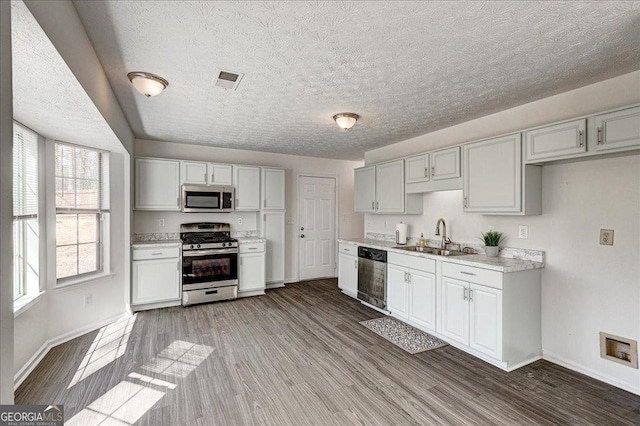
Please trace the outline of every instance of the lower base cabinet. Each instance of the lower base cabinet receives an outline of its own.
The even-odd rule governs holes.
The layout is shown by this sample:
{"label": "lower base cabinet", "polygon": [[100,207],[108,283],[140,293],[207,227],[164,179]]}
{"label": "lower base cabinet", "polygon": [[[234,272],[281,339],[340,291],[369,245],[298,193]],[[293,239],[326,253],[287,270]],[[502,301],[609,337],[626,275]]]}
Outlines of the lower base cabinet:
{"label": "lower base cabinet", "polygon": [[174,247],[148,248],[133,249],[132,256],[132,284],[131,305],[136,306],[154,304],[173,301],[179,301],[181,297],[181,272],[180,249],[178,245]]}
{"label": "lower base cabinet", "polygon": [[391,313],[391,315],[400,319],[404,319],[419,326],[424,329],[435,330],[436,326],[436,279],[435,274],[391,264],[387,265],[387,308]]}
{"label": "lower base cabinet", "polygon": [[349,295],[355,297],[357,296],[358,265],[358,257],[343,253],[338,253],[338,287],[344,292]]}
{"label": "lower base cabinet", "polygon": [[266,286],[266,268],[265,243],[241,243],[239,249],[239,276],[238,297],[250,296],[264,293]]}

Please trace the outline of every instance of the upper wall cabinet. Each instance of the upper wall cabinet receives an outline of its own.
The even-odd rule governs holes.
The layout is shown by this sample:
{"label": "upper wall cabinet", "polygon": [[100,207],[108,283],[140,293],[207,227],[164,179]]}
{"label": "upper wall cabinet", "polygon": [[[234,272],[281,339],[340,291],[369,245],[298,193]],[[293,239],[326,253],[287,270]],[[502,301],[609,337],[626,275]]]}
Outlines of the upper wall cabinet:
{"label": "upper wall cabinet", "polygon": [[255,211],[260,210],[260,177],[261,171],[260,167],[244,166],[234,166],[234,176],[235,198],[236,196],[235,210]]}
{"label": "upper wall cabinet", "polygon": [[233,166],[229,164],[220,164],[208,163],[208,184],[211,185],[229,186],[233,185]]}
{"label": "upper wall cabinet", "polygon": [[562,157],[578,155],[586,153],[587,149],[586,142],[586,119],[581,119],[524,132],[526,157],[527,162],[542,160],[557,159]]}
{"label": "upper wall cabinet", "polygon": [[146,158],[136,158],[135,163],[134,208],[140,210],[180,211],[180,161],[176,160],[170,160]]}
{"label": "upper wall cabinet", "polygon": [[604,152],[633,147],[640,147],[640,107],[636,107],[599,115],[589,118],[589,138],[591,147],[595,146],[595,150]]}
{"label": "upper wall cabinet", "polygon": [[434,181],[438,180],[459,178],[461,174],[460,165],[460,146],[448,149],[437,151],[431,153],[431,177]]}
{"label": "upper wall cabinet", "polygon": [[376,211],[379,213],[405,213],[404,170],[404,160],[398,160],[390,162],[376,165]]}
{"label": "upper wall cabinet", "polygon": [[366,167],[358,168],[354,170],[354,185],[355,211],[358,213],[375,213],[376,171],[376,166],[368,166]]}
{"label": "upper wall cabinet", "polygon": [[285,169],[267,168],[262,168],[262,175],[261,177],[262,189],[261,193],[262,197],[262,210],[285,210]]}
{"label": "upper wall cabinet", "polygon": [[520,133],[469,144],[464,146],[463,165],[463,193],[464,211],[489,214],[540,214],[541,198],[541,166],[523,166],[521,133]]}
{"label": "upper wall cabinet", "polygon": [[429,153],[405,159],[406,183],[415,183],[429,181],[431,173],[429,159]]}
{"label": "upper wall cabinet", "polygon": [[405,195],[404,159],[360,168],[354,170],[354,183],[355,211],[359,213],[380,213],[389,214],[393,213],[404,214],[422,214],[423,199],[421,194]]}
{"label": "upper wall cabinet", "polygon": [[180,161],[180,184],[196,184],[207,185],[207,162]]}

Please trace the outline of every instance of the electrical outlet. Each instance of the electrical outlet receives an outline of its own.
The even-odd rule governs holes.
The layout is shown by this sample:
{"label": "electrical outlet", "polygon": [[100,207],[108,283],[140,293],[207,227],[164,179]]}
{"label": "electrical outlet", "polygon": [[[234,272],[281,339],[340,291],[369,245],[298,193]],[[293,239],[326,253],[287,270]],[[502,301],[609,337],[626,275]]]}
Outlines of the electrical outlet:
{"label": "electrical outlet", "polygon": [[88,294],[83,296],[83,303],[84,307],[87,307],[92,305],[92,294]]}
{"label": "electrical outlet", "polygon": [[159,219],[159,225],[160,227],[164,227],[165,225],[165,219],[163,218],[161,219]]}
{"label": "electrical outlet", "polygon": [[489,232],[493,232],[495,230],[494,226],[490,225],[489,224],[488,229]]}
{"label": "electrical outlet", "polygon": [[239,225],[243,225],[243,218],[241,217],[237,219],[238,226]]}
{"label": "electrical outlet", "polygon": [[521,239],[528,239],[528,226],[526,225],[520,225],[519,227],[518,234],[518,238]]}
{"label": "electrical outlet", "polygon": [[610,229],[601,229],[600,232],[600,244],[603,245],[613,245],[614,241],[614,230]]}

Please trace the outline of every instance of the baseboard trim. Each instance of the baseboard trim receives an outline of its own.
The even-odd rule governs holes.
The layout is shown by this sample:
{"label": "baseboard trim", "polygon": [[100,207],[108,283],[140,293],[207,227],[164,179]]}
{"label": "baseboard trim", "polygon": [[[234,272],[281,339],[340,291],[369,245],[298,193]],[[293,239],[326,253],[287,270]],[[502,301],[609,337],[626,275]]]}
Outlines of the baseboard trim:
{"label": "baseboard trim", "polygon": [[284,288],[285,286],[285,282],[280,281],[282,282],[278,282],[268,283],[266,285],[266,289],[269,290],[269,289]]}
{"label": "baseboard trim", "polygon": [[73,339],[103,327],[125,317],[130,317],[131,315],[124,313],[109,318],[71,331],[46,341],[36,352],[18,371],[14,376],[14,392],[18,388],[37,366],[52,348]]}
{"label": "baseboard trim", "polygon": [[595,379],[637,395],[640,395],[640,388],[634,388],[631,384],[622,382],[609,376],[597,372],[591,369],[582,366],[557,355],[543,350],[543,359],[550,362],[585,375]]}

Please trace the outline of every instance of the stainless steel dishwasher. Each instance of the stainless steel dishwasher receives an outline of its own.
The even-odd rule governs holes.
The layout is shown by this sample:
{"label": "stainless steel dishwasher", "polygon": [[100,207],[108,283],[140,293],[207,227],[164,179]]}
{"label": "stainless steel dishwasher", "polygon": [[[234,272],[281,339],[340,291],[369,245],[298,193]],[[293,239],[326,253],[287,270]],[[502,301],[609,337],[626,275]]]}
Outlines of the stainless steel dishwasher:
{"label": "stainless steel dishwasher", "polygon": [[360,246],[358,249],[358,289],[357,298],[381,309],[385,309],[386,305],[386,276],[387,251]]}

